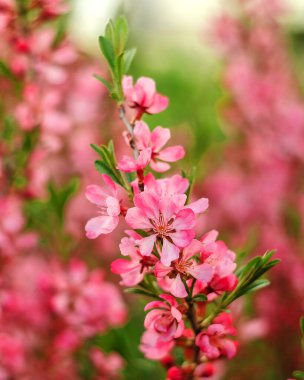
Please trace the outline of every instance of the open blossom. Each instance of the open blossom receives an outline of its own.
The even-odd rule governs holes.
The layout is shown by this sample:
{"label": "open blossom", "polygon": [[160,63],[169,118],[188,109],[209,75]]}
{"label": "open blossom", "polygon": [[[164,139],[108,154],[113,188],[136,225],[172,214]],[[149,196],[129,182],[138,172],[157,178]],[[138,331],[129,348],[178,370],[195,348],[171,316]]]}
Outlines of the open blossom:
{"label": "open blossom", "polygon": [[151,159],[151,148],[148,148],[141,151],[136,159],[130,156],[124,155],[117,165],[118,169],[124,172],[136,172],[144,170],[149,163]]}
{"label": "open blossom", "polygon": [[164,149],[163,148],[171,137],[170,129],[157,126],[151,133],[148,126],[145,122],[141,121],[137,121],[135,124],[134,133],[135,138],[137,147],[141,151],[151,147],[151,160],[150,165],[152,169],[158,172],[163,172],[169,169],[170,165],[166,162],[174,162],[179,160],[183,158],[185,154],[184,148],[181,145],[169,147]]}
{"label": "open blossom", "polygon": [[236,257],[235,253],[229,249],[223,241],[215,241],[218,235],[218,231],[212,230],[206,234],[201,240],[203,244],[203,248],[201,252],[201,261],[209,265],[213,268],[213,277],[209,287],[215,291],[231,291],[237,284],[237,277],[233,273],[236,267],[235,259]]}
{"label": "open blossom", "polygon": [[195,224],[195,213],[190,209],[182,209],[175,203],[173,198],[169,197],[160,198],[151,192],[145,191],[134,197],[134,201],[135,207],[131,208],[127,211],[126,220],[129,225],[133,228],[146,230],[150,235],[143,238],[139,241],[140,252],[144,255],[150,255],[158,237],[162,243],[161,260],[164,265],[170,265],[171,261],[177,259],[179,255],[179,247],[185,247],[190,243],[194,236],[193,228]]}
{"label": "open blossom", "polygon": [[102,178],[106,185],[106,188],[103,188],[97,185],[89,185],[86,190],[86,196],[89,201],[97,205],[100,216],[94,217],[88,221],[85,227],[86,235],[89,239],[93,239],[97,237],[101,234],[108,234],[112,232],[117,226],[119,222],[119,216],[122,210],[121,207],[120,200],[118,196],[118,189],[116,185],[112,179],[103,173]]}
{"label": "open blossom", "polygon": [[183,316],[182,312],[179,310],[179,306],[175,298],[167,294],[163,294],[159,296],[165,301],[152,301],[146,305],[145,310],[151,310],[146,316],[144,324],[146,329],[150,330],[157,334],[160,341],[169,341],[182,335],[185,327],[184,325]]}
{"label": "open blossom", "polygon": [[213,274],[213,270],[211,266],[206,263],[200,264],[192,257],[199,253],[202,249],[202,243],[197,240],[193,240],[188,246],[181,251],[180,256],[177,260],[172,261],[170,266],[165,266],[160,262],[157,263],[155,269],[155,275],[159,278],[168,277],[173,280],[170,285],[170,291],[173,296],[182,298],[187,297],[188,293],[182,280],[186,281],[190,279],[196,279],[206,284],[211,280]]}
{"label": "open blossom", "polygon": [[140,114],[144,113],[153,114],[159,113],[166,109],[168,105],[168,98],[157,93],[156,88],[155,82],[153,79],[145,77],[140,77],[133,86],[133,78],[130,76],[124,76],[122,83],[124,95],[126,100],[126,104],[131,108],[133,108]]}
{"label": "open blossom", "polygon": [[130,257],[130,260],[124,259],[118,259],[113,261],[111,265],[111,269],[113,273],[120,274],[122,278],[121,284],[125,286],[133,286],[139,284],[144,278],[145,274],[149,273],[156,263],[158,261],[156,257],[152,256],[145,256],[141,254],[139,249],[136,244],[136,240],[140,239],[140,235],[134,234],[132,238],[124,237],[120,244],[120,248],[122,255]]}
{"label": "open blossom", "polygon": [[210,359],[216,359],[222,356],[226,356],[229,360],[236,354],[237,350],[237,343],[229,337],[236,334],[236,330],[232,325],[232,320],[230,315],[226,313],[223,313],[214,319],[212,324],[205,330],[199,333],[196,338],[196,344],[200,349],[203,355]]}

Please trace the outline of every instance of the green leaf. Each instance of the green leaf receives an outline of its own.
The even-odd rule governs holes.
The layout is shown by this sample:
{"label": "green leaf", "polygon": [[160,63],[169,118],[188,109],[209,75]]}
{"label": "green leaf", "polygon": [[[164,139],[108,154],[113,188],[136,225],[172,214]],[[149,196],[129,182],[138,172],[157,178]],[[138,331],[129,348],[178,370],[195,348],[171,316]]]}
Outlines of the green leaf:
{"label": "green leaf", "polygon": [[102,52],[112,70],[116,69],[115,68],[115,53],[112,45],[111,42],[104,37],[100,35],[99,40],[99,45]]}
{"label": "green leaf", "polygon": [[109,176],[116,182],[117,182],[117,179],[111,168],[105,163],[99,160],[96,160],[95,163],[95,167],[99,173],[108,175]]}
{"label": "green leaf", "polygon": [[206,295],[204,294],[199,294],[195,296],[194,295],[193,300],[201,302],[207,301],[208,299]]}
{"label": "green leaf", "polygon": [[112,85],[104,78],[103,78],[100,76],[96,74],[93,75],[93,76],[102,83],[104,84],[104,85],[109,91],[110,93],[112,90]]}
{"label": "green leaf", "polygon": [[255,281],[248,286],[244,288],[243,293],[244,294],[250,293],[256,291],[265,287],[269,285],[270,285],[270,281],[266,279],[259,279]]}
{"label": "green leaf", "polygon": [[137,49],[136,48],[133,48],[126,50],[124,54],[124,73],[127,73],[129,70],[133,60],[137,51]]}
{"label": "green leaf", "polygon": [[114,46],[115,42],[115,29],[113,21],[110,19],[106,26],[105,32],[105,36],[107,40],[111,42],[112,46]]}
{"label": "green leaf", "polygon": [[115,51],[119,54],[123,52],[125,48],[128,36],[128,24],[126,19],[124,16],[120,16],[116,19],[115,28]]}

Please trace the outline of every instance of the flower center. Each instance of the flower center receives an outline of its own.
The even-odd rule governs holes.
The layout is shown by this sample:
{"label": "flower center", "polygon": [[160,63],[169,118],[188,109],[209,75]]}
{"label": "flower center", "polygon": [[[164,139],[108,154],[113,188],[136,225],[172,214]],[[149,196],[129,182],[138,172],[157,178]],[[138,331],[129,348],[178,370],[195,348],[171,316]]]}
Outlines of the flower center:
{"label": "flower center", "polygon": [[175,232],[175,231],[171,226],[174,220],[174,218],[172,218],[167,222],[164,217],[162,213],[160,211],[158,220],[155,220],[157,221],[151,219],[150,222],[152,224],[154,232],[158,234],[158,236],[163,237],[167,236],[171,233]]}

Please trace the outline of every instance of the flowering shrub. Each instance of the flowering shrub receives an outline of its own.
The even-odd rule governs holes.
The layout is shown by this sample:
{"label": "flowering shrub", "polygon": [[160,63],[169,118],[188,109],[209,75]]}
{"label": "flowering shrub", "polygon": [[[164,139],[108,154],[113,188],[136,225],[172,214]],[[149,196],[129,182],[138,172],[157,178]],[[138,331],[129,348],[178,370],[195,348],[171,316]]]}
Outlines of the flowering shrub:
{"label": "flowering shrub", "polygon": [[[153,298],[144,308],[148,311],[144,324],[145,328],[140,347],[147,358],[161,361],[168,368],[167,379],[203,379],[214,375],[217,359],[234,357],[237,351],[236,333],[228,308],[230,304],[243,295],[268,285],[268,280],[259,278],[278,262],[271,259],[273,251],[252,259],[247,265],[237,268],[236,255],[221,241],[217,241],[217,232],[212,230],[199,239],[195,238],[198,232],[196,228],[198,218],[209,207],[207,198],[192,199],[191,190],[194,181],[184,173],[156,178],[149,168],[157,172],[165,172],[170,168],[166,162],[174,162],[185,156],[182,146],[163,148],[170,137],[169,130],[158,126],[152,132],[141,119],[144,115],[163,111],[168,104],[167,98],[157,93],[155,83],[152,79],[141,77],[133,87],[132,78],[125,76],[134,56],[134,49],[126,50],[127,26],[125,18],[118,18],[115,22],[109,21],[104,35],[99,38],[100,48],[108,63],[112,81],[96,76],[108,89],[113,99],[117,102],[120,119],[125,128],[123,135],[130,149],[130,155],[125,155],[117,162],[113,142],[106,145],[91,145],[101,158],[95,162],[96,169],[102,174],[104,185],[89,185],[86,192],[88,200],[96,204],[100,215],[90,220],[86,225],[87,237],[92,238],[111,233],[123,219],[129,228],[119,247],[124,259],[117,259],[112,264],[112,271],[121,276],[121,284],[126,287],[128,292],[141,294]],[[174,351],[178,347],[183,350],[182,361],[178,361]],[[126,194],[118,197],[118,191]]]}

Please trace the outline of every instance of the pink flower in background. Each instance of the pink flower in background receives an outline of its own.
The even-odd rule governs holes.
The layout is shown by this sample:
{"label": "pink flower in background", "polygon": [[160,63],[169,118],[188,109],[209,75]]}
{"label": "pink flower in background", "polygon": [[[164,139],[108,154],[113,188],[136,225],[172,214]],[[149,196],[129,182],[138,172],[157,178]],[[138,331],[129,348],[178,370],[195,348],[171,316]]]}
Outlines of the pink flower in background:
{"label": "pink flower in background", "polygon": [[163,294],[159,296],[165,301],[153,301],[149,303],[145,307],[145,311],[152,309],[146,316],[145,320],[144,325],[146,329],[152,331],[158,335],[158,340],[164,342],[171,341],[172,339],[180,337],[183,333],[184,329],[183,315],[179,309],[179,306],[175,298],[167,294]]}
{"label": "pink flower in background", "polygon": [[152,169],[159,172],[163,172],[170,169],[170,165],[165,162],[174,162],[179,160],[183,158],[185,154],[184,148],[181,145],[169,147],[164,149],[163,148],[166,144],[171,136],[170,130],[168,128],[156,127],[151,133],[148,126],[144,121],[138,121],[135,123],[134,134],[137,146],[139,150],[144,150],[151,147],[151,160],[150,165]]}
{"label": "pink flower in background", "polygon": [[86,196],[89,201],[97,205],[100,216],[94,217],[88,221],[85,227],[86,232],[86,236],[90,239],[95,239],[101,234],[108,234],[112,232],[117,226],[119,222],[119,216],[121,213],[121,207],[120,200],[118,197],[118,189],[116,185],[112,179],[103,173],[102,177],[107,187],[103,188],[97,185],[89,185],[86,190]]}
{"label": "pink flower in background", "polygon": [[138,243],[140,248],[140,252],[144,255],[150,255],[158,238],[162,240],[161,260],[163,264],[169,266],[171,262],[179,257],[179,247],[185,247],[190,243],[194,236],[193,228],[195,224],[195,213],[190,209],[183,209],[174,202],[174,197],[164,197],[160,199],[156,194],[148,191],[144,191],[134,197],[134,201],[135,207],[128,209],[126,216],[126,221],[130,227],[147,231],[149,236],[142,238]]}
{"label": "pink flower in background", "polygon": [[[146,274],[149,273],[156,263],[158,261],[156,257],[152,256],[145,256],[141,254],[139,249],[136,244],[135,238],[131,238],[124,237],[121,242],[120,247],[121,252],[125,257],[126,255],[130,256],[130,260],[124,259],[118,259],[113,261],[111,265],[111,269],[113,273],[120,274],[122,278],[121,284],[125,286],[134,286],[141,282]],[[139,234],[136,236],[137,240],[141,238]]]}
{"label": "pink flower in background", "polygon": [[104,281],[102,272],[98,270],[90,272],[83,262],[74,260],[71,263],[67,271],[59,271],[53,275],[53,283],[54,293],[51,300],[51,304],[54,312],[63,318],[67,325],[76,331],[83,337],[88,337],[100,332],[105,331],[108,327],[120,324],[124,322],[126,317],[126,311],[125,306],[117,289],[114,285]]}
{"label": "pink flower in background", "polygon": [[0,332],[0,380],[7,380],[16,376],[20,375],[24,370],[26,366],[25,357],[25,347],[24,343],[19,337]]}
{"label": "pink flower in background", "polygon": [[134,108],[140,114],[144,113],[153,114],[159,113],[166,109],[168,105],[168,98],[157,93],[156,88],[155,82],[153,79],[145,77],[140,77],[133,86],[133,78],[130,76],[124,76],[122,84],[123,86],[123,90],[126,101],[126,103],[130,108]]}
{"label": "pink flower in background", "polygon": [[188,246],[181,251],[180,256],[177,260],[171,262],[171,266],[164,266],[160,261],[156,264],[154,272],[156,277],[160,278],[167,277],[167,276],[171,279],[173,279],[170,286],[170,291],[173,296],[182,298],[187,297],[188,293],[182,280],[186,281],[193,278],[198,280],[206,284],[211,280],[213,273],[213,269],[208,263],[200,264],[192,257],[199,253],[202,249],[202,243],[197,240],[193,240]]}
{"label": "pink flower in background", "polygon": [[117,165],[118,169],[124,172],[136,172],[141,171],[146,168],[146,167],[149,163],[151,159],[151,150],[152,149],[148,148],[141,151],[136,159],[132,157],[124,155]]}
{"label": "pink flower in background", "polygon": [[98,376],[95,380],[109,380],[121,378],[120,373],[124,366],[124,361],[122,357],[117,353],[113,352],[108,354],[106,354],[99,349],[94,348],[90,351],[89,355],[93,363],[96,370],[97,370]]}
{"label": "pink flower in background", "polygon": [[196,338],[196,344],[200,349],[203,355],[204,355],[209,359],[216,359],[222,356],[225,356],[230,359],[236,355],[237,349],[237,343],[228,337],[236,334],[236,330],[232,325],[232,320],[230,315],[226,313],[223,313],[214,319],[212,324],[205,330],[199,333]]}

